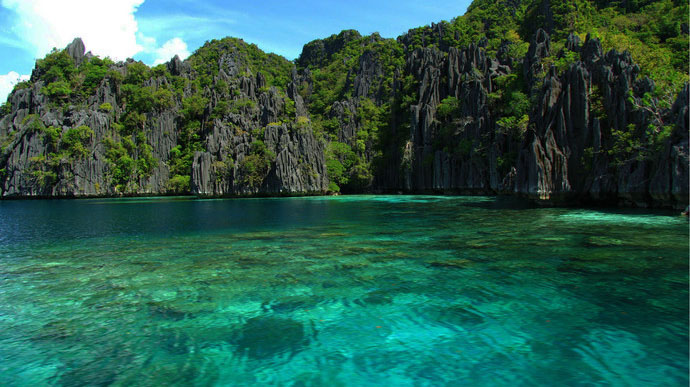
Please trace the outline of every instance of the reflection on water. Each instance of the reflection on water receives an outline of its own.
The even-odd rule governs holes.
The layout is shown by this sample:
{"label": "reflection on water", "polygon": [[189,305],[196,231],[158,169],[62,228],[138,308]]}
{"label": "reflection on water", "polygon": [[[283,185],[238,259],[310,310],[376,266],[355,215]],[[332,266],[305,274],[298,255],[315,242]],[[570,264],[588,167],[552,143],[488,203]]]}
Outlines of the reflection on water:
{"label": "reflection on water", "polygon": [[688,228],[686,220],[666,213],[532,208],[492,197],[354,196],[348,197],[221,200],[103,200],[0,202],[0,385],[249,385],[270,383],[293,385],[560,385],[688,385]]}

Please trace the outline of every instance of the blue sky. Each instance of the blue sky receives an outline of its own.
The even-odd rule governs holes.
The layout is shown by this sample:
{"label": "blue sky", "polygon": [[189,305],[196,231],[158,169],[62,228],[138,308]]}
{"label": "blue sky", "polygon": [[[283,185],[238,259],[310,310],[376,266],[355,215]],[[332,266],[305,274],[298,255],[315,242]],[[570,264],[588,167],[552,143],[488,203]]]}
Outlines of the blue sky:
{"label": "blue sky", "polygon": [[120,60],[132,57],[151,65],[166,61],[176,54],[184,58],[210,39],[233,36],[258,45],[261,49],[295,59],[305,43],[351,28],[366,34],[378,32],[385,37],[396,37],[411,28],[453,18],[465,13],[470,0],[439,0],[431,2],[416,0],[351,1],[278,0],[239,1],[147,0],[0,0],[0,74],[0,99],[4,101],[13,84],[20,79],[25,79],[34,67],[35,60],[42,57],[54,47],[63,48],[76,36],[82,37],[88,50],[98,55]]}

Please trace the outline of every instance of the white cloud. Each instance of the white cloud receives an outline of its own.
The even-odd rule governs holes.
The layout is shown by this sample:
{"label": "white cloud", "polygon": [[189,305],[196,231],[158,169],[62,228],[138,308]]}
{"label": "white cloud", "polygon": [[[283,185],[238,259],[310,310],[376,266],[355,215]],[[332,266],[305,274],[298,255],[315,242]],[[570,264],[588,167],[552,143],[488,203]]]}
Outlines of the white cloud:
{"label": "white cloud", "polygon": [[156,65],[164,63],[168,61],[176,55],[177,55],[183,60],[187,58],[191,54],[188,50],[187,44],[180,38],[176,37],[168,41],[159,48],[155,49],[156,58],[153,65]]}
{"label": "white cloud", "polygon": [[76,37],[81,37],[87,49],[97,55],[110,57],[117,60],[123,60],[143,50],[142,46],[136,42],[138,26],[133,13],[145,0],[2,0],[2,6],[16,12],[18,17],[11,29],[15,34],[33,48],[33,54],[40,59],[53,48],[63,48]]}
{"label": "white cloud", "polygon": [[10,28],[14,37],[0,37],[0,41],[12,41],[14,46],[18,46],[30,52],[37,58],[42,58],[54,48],[63,49],[76,37],[81,37],[87,50],[102,57],[108,56],[116,60],[123,60],[134,56],[139,53],[145,53],[145,57],[153,59],[155,65],[166,62],[178,54],[183,60],[190,55],[186,42],[180,37],[176,37],[159,46],[155,38],[141,32],[135,13],[144,0],[0,0],[1,6],[16,12],[14,23]]}
{"label": "white cloud", "polygon": [[0,103],[4,103],[7,99],[7,97],[17,83],[28,80],[30,76],[28,75],[21,75],[11,70],[8,74],[4,75],[0,75]]}
{"label": "white cloud", "polygon": [[144,51],[149,52],[155,51],[156,45],[156,39],[152,37],[145,36],[142,32],[138,32],[137,34],[137,38],[139,42],[143,45],[144,49]]}

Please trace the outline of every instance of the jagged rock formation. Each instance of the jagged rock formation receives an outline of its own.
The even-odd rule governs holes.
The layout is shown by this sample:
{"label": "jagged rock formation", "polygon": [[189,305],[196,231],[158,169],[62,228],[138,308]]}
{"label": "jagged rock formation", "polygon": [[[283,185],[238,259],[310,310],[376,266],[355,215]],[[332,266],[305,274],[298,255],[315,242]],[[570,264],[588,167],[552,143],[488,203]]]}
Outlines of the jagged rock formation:
{"label": "jagged rock formation", "polygon": [[[408,69],[419,81],[419,99],[416,104],[411,106],[410,146],[413,150],[410,166],[405,173],[405,189],[415,191],[455,191],[465,193],[485,193],[496,192],[499,188],[495,162],[497,141],[491,119],[488,103],[488,96],[492,80],[510,70],[505,66],[487,57],[478,45],[474,44],[463,50],[451,48],[446,56],[437,48],[417,48],[407,60]],[[451,96],[459,102],[455,119],[449,125],[452,132],[452,142],[441,149],[433,144],[440,139],[441,123],[437,118],[437,110],[442,100]],[[456,148],[464,144],[474,149],[486,146],[485,154]]]}
{"label": "jagged rock formation", "polygon": [[[155,74],[143,81],[141,88],[155,92],[172,89],[171,79],[184,85],[177,96],[170,97],[166,105],[141,112],[137,136],[122,128],[132,111],[126,87],[112,75],[102,79],[92,94],[79,104],[58,106],[57,102],[46,95],[46,82],[39,66],[34,70],[30,87],[14,91],[10,98],[11,111],[0,119],[0,138],[5,139],[0,160],[0,188],[3,197],[57,197],[167,194],[189,192],[200,195],[289,194],[325,193],[328,183],[324,163],[323,144],[315,139],[308,123],[299,124],[284,117],[283,110],[287,98],[299,102],[298,110],[304,111],[300,97],[293,84],[288,97],[274,87],[268,87],[262,73],[247,74],[240,59],[232,51],[226,53],[211,65],[220,69],[211,84],[196,92],[200,102],[198,116],[192,117],[199,126],[198,143],[203,145],[193,155],[193,166],[190,177],[180,176],[175,182],[171,167],[185,135],[184,103],[195,95],[192,83],[199,75],[187,62],[175,57],[166,66],[171,77]],[[252,152],[252,143],[264,143],[270,159],[262,159],[266,164],[259,170],[247,170],[243,162]],[[138,163],[146,150],[144,144],[150,147],[150,156],[154,163],[145,173],[138,173],[135,166],[124,176],[120,176],[123,162]],[[76,68],[85,60],[90,59],[81,40],[77,39],[64,50]],[[66,138],[69,131],[84,126],[90,129],[81,144],[85,150],[78,154],[73,153]],[[124,78],[135,71],[131,62],[110,64],[109,71]],[[133,147],[124,157],[110,154],[119,149],[111,144]],[[180,189],[176,184],[189,185]],[[215,109],[223,103],[223,109]],[[237,105],[230,109],[227,104]]]}
{"label": "jagged rock formation", "polygon": [[[573,33],[554,51],[549,33],[538,28],[520,56],[514,55],[514,42],[505,40],[491,52],[485,37],[463,48],[449,43],[459,35],[443,23],[410,32],[394,40],[347,31],[307,44],[296,65],[233,39],[209,42],[185,62],[177,58],[152,70],[136,62],[104,63],[86,51],[81,39],[37,64],[30,82],[11,93],[9,107],[0,118],[0,189],[3,197],[67,197],[189,193],[204,196],[310,194],[331,191],[490,194],[517,194],[545,204],[597,203],[682,208],[688,205],[688,84],[666,108],[654,94],[655,82],[643,76],[628,52],[604,51],[599,40],[589,37],[583,42]],[[65,79],[81,86],[64,92]],[[93,85],[87,83],[91,74],[100,74]]]}
{"label": "jagged rock formation", "polygon": [[[328,186],[324,155],[324,145],[315,138],[311,129],[306,122],[280,122],[288,100],[293,103],[296,116],[304,119],[306,112],[294,82],[288,84],[286,95],[281,95],[278,89],[271,87],[266,92],[266,80],[260,72],[256,77],[241,77],[239,84],[242,98],[246,98],[250,101],[258,101],[255,108],[250,106],[239,114],[232,113],[215,119],[211,130],[205,133],[203,151],[195,153],[191,176],[192,192],[199,195],[217,196],[232,195],[262,195],[324,193]],[[270,167],[260,172],[260,181],[250,182],[242,174],[251,173],[242,169],[242,161],[252,154],[253,132],[260,128],[264,131],[262,140],[270,153],[272,161]],[[215,108],[220,101],[231,99],[230,95],[214,92],[211,98],[211,109]],[[230,84],[233,80],[221,69],[217,80]],[[219,63],[228,62],[232,58],[221,58]],[[237,160],[237,164],[232,168],[233,160]]]}
{"label": "jagged rock formation", "polygon": [[308,131],[295,131],[284,125],[271,125],[266,128],[266,146],[274,151],[276,155],[275,161],[262,183],[254,186],[243,184],[241,179],[236,178],[236,169],[227,167],[227,160],[241,160],[250,154],[251,150],[250,142],[247,134],[236,135],[231,127],[219,125],[207,138],[209,152],[196,152],[192,169],[192,192],[200,195],[213,196],[236,195],[273,195],[301,193],[324,192],[327,187],[323,145]]}
{"label": "jagged rock formation", "polygon": [[[475,194],[517,194],[545,204],[593,203],[684,208],[688,202],[688,86],[679,94],[672,109],[659,108],[656,100],[651,101],[654,109],[644,109],[643,97],[654,90],[654,83],[648,78],[638,79],[639,69],[628,54],[613,50],[604,54],[599,40],[588,37],[584,44],[573,34],[568,37],[565,49],[577,58],[560,71],[555,65],[544,65],[544,58],[551,56],[550,36],[540,28],[534,36],[524,59],[508,57],[507,42],[500,48],[495,58],[488,57],[483,47],[487,41],[480,41],[461,50],[451,46],[445,51],[436,46],[415,48],[406,55],[404,74],[396,73],[393,95],[403,92],[399,79],[410,73],[416,81],[415,100],[409,107],[409,119],[404,113],[390,118],[392,135],[410,127],[404,143],[384,149],[388,157],[385,164],[379,166],[370,189],[376,191],[433,192]],[[354,146],[354,140],[362,129],[362,123],[356,119],[359,104],[365,98],[380,106],[391,96],[376,94],[384,80],[380,62],[370,50],[360,56],[356,72],[347,76],[354,80],[342,93],[352,97],[333,102],[329,113],[339,121],[338,141]],[[502,91],[496,81],[512,74],[523,76],[532,106],[520,134],[501,126],[502,106],[498,106],[494,94]],[[627,152],[617,150],[617,143],[626,133],[648,141]],[[651,124],[658,132],[669,123],[670,136],[664,138],[642,135]],[[443,102],[454,101],[452,117],[442,117]],[[443,29],[432,25],[431,32],[443,36]],[[404,44],[413,40],[409,35],[397,39]],[[556,55],[564,58],[565,51]]]}
{"label": "jagged rock formation", "polygon": [[[688,204],[688,146],[687,111],[682,108],[688,92],[687,85],[678,97],[673,109],[660,114],[664,121],[676,122],[676,127],[672,134],[661,146],[663,151],[641,157],[639,153],[628,158],[605,151],[614,148],[612,133],[630,130],[644,130],[653,118],[636,108],[645,92],[649,92],[654,86],[649,78],[637,79],[639,68],[633,63],[629,54],[611,51],[604,55],[599,40],[588,38],[583,47],[573,46],[576,52],[582,51],[581,61],[573,64],[562,74],[557,74],[552,67],[544,80],[536,113],[533,117],[534,129],[529,131],[521,149],[516,179],[511,191],[543,200],[571,200],[575,197],[591,201],[616,201],[645,207],[650,203],[662,203],[679,208]],[[594,115],[591,106],[594,98],[600,98],[604,110],[602,118]],[[532,66],[541,59],[538,54],[525,60]],[[537,38],[531,47],[540,45]],[[593,95],[598,87],[601,96]]]}

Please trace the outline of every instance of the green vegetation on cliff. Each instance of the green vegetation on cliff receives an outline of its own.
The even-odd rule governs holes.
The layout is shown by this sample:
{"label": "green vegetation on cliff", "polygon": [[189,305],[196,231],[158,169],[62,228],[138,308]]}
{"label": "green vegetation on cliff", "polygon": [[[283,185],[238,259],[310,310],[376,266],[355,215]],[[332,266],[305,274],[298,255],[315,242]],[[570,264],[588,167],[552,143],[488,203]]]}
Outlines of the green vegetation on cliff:
{"label": "green vegetation on cliff", "polygon": [[226,63],[222,70],[228,72],[237,71],[228,75],[233,76],[237,75],[248,76],[247,69],[254,75],[261,71],[266,78],[267,85],[274,86],[284,89],[290,80],[290,72],[293,67],[291,63],[281,56],[271,53],[265,53],[255,45],[246,43],[241,39],[227,37],[223,39],[210,41],[196,51],[189,59],[192,66],[199,76],[198,80],[202,86],[209,86],[213,84],[213,78],[217,76],[221,69],[218,64],[224,56],[232,59],[232,62]]}
{"label": "green vegetation on cliff", "polygon": [[[542,59],[542,79],[552,64],[558,73],[564,73],[581,56],[566,49],[568,36],[574,33],[583,43],[588,36],[600,39],[604,50],[628,51],[641,70],[639,75],[651,78],[656,85],[654,95],[658,100],[658,108],[668,108],[688,79],[688,3],[679,0],[613,2],[609,1],[475,0],[464,15],[451,20],[413,29],[396,40],[384,39],[377,35],[363,36],[352,30],[308,43],[297,61],[298,69],[311,71],[311,83],[303,83],[301,91],[307,102],[315,130],[331,142],[327,156],[332,191],[338,191],[345,185],[349,191],[360,191],[373,183],[371,176],[381,175],[379,167],[388,163],[391,157],[399,157],[409,136],[409,107],[418,101],[418,85],[428,74],[409,74],[409,60],[416,48],[433,47],[446,56],[451,48],[461,49],[478,42],[487,55],[511,58],[514,72],[494,80],[495,88],[489,95],[490,108],[496,118],[497,134],[507,135],[515,145],[520,142],[529,124],[529,115],[536,106],[541,83],[537,83],[529,90],[522,63],[537,28],[544,28],[551,36],[549,55]],[[486,142],[459,137],[461,103],[451,96],[440,102],[436,115],[440,128],[433,147],[458,156],[467,156],[473,149],[483,154]],[[632,141],[640,149],[649,136],[643,132],[613,133],[619,143]],[[499,158],[499,168],[504,174],[517,156],[514,146]],[[655,128],[654,135],[657,143],[661,137]],[[447,74],[441,73],[442,81],[446,82]]]}
{"label": "green vegetation on cliff", "polygon": [[[54,186],[92,154],[104,167],[103,193],[141,193],[156,189],[171,193],[193,193],[195,166],[204,161],[207,174],[224,195],[236,189],[258,192],[275,177],[277,159],[304,163],[303,157],[276,157],[283,151],[311,152],[297,135],[307,133],[317,139],[322,173],[330,179],[329,191],[346,193],[388,189],[439,190],[466,184],[472,192],[486,192],[504,183],[512,185],[527,151],[554,153],[527,144],[536,136],[555,130],[556,143],[567,137],[573,147],[559,150],[566,159],[572,154],[583,171],[616,176],[617,170],[633,161],[650,161],[668,148],[669,140],[682,136],[669,118],[672,103],[688,80],[688,2],[676,0],[574,0],[475,0],[463,16],[413,29],[394,40],[347,30],[306,44],[300,57],[293,62],[232,37],[209,41],[185,61],[175,60],[152,68],[132,60],[122,63],[87,55],[74,56],[74,50],[55,50],[39,61],[30,80],[16,85],[14,95],[34,95],[33,106],[0,131],[2,182],[8,179],[7,161],[12,147],[39,135],[42,142],[31,155],[31,174],[42,188]],[[17,110],[10,100],[0,107],[0,121]],[[574,172],[566,178],[583,182],[582,173]],[[574,132],[596,131],[596,146],[592,136]],[[305,167],[314,176],[314,165]]]}
{"label": "green vegetation on cliff", "polygon": [[[355,31],[347,30],[323,40],[308,43],[297,62],[300,69],[310,71],[312,84],[303,83],[301,91],[308,105],[315,133],[322,136],[332,144],[326,154],[332,191],[337,192],[344,188],[351,192],[362,191],[372,184],[375,163],[382,155],[384,136],[389,134],[388,128],[393,118],[393,105],[401,102],[395,100],[393,90],[396,74],[403,73],[405,64],[403,45],[393,39],[385,39],[376,34],[363,37]],[[340,136],[342,126],[355,128],[353,135],[347,138]],[[337,105],[345,112],[334,111],[334,103],[344,100],[350,103]],[[362,72],[372,76],[356,78],[355,74]],[[375,63],[375,68],[361,68],[370,62]]]}
{"label": "green vegetation on cliff", "polygon": [[629,51],[636,63],[640,65],[643,75],[649,76],[660,86],[659,91],[662,95],[675,96],[688,78],[688,2],[683,0],[637,1],[577,0],[573,1],[559,0],[475,0],[468,8],[467,14],[439,24],[433,29],[429,26],[412,29],[404,39],[407,50],[434,45],[445,51],[450,47],[463,47],[487,37],[486,51],[493,56],[504,41],[512,42],[510,55],[520,59],[527,51],[529,41],[539,27],[551,34],[552,52],[556,56],[564,46],[569,34],[574,33],[583,40],[588,34],[601,40],[604,50]]}

